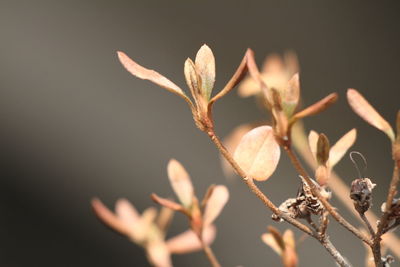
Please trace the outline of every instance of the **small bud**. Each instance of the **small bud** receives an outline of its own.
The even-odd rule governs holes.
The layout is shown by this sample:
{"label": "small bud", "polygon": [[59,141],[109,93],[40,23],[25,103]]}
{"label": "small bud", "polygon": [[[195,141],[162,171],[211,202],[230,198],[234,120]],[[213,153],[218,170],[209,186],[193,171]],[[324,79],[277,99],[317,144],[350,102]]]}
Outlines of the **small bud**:
{"label": "small bud", "polygon": [[330,146],[329,141],[326,135],[324,134],[320,134],[318,139],[317,146],[317,160],[319,165],[326,165],[327,162],[329,158],[329,154]]}
{"label": "small bud", "polygon": [[353,199],[355,209],[360,213],[362,214],[364,213],[370,208],[372,199],[372,190],[376,185],[377,184],[373,184],[369,178],[358,178],[353,181],[351,185],[350,196],[351,199]]}

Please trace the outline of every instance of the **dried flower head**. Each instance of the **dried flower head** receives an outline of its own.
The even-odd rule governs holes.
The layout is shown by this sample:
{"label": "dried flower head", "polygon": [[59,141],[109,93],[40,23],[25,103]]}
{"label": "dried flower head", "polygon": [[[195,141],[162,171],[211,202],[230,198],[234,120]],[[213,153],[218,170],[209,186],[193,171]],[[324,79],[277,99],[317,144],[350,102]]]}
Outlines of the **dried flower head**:
{"label": "dried flower head", "polygon": [[372,189],[377,185],[373,183],[372,183],[370,179],[368,178],[358,178],[353,181],[351,185],[350,194],[350,198],[353,199],[355,209],[360,213],[364,213],[371,207],[372,203]]}
{"label": "dried flower head", "polygon": [[[313,195],[311,189],[306,182],[303,177],[300,176],[302,183],[298,191],[296,198],[290,198],[286,200],[279,206],[279,210],[285,213],[294,219],[299,218],[309,220],[312,215],[322,215],[325,209],[318,197]],[[313,180],[312,181],[323,197],[330,199],[331,195],[325,188],[320,186]],[[272,219],[276,221],[283,221],[280,217],[274,214],[273,213]]]}

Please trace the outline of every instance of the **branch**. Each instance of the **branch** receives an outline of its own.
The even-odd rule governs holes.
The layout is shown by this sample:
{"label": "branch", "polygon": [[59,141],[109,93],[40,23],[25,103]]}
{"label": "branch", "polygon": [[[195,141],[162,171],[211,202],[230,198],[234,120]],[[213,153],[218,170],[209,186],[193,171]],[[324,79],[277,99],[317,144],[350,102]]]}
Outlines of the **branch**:
{"label": "branch", "polygon": [[220,152],[231,165],[236,172],[242,179],[250,189],[264,204],[268,208],[276,215],[296,227],[300,230],[304,232],[318,240],[323,246],[332,256],[340,266],[345,267],[352,267],[343,257],[326,237],[322,238],[317,232],[313,231],[308,227],[297,220],[280,211],[257,186],[254,182],[252,178],[247,176],[224,146],[213,130],[209,130],[207,133],[216,146]]}
{"label": "branch", "polygon": [[372,244],[371,240],[362,233],[356,228],[344,219],[326,199],[321,195],[319,191],[311,180],[309,176],[305,170],[289,145],[285,145],[284,148],[292,162],[293,165],[299,174],[304,178],[308,185],[311,189],[312,193],[319,199],[324,206],[326,210],[330,213],[333,218],[343,226],[367,244],[370,245]]}

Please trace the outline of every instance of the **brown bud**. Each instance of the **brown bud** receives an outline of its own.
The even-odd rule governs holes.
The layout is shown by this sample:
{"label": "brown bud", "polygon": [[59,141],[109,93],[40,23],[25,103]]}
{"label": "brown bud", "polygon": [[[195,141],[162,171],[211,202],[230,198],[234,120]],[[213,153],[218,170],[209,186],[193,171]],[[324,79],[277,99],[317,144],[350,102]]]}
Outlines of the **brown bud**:
{"label": "brown bud", "polygon": [[373,184],[369,178],[358,178],[353,181],[351,185],[350,196],[351,199],[353,199],[355,209],[360,213],[363,214],[370,208],[372,199],[372,190],[376,185],[377,184]]}
{"label": "brown bud", "polygon": [[321,133],[319,136],[317,144],[317,160],[319,165],[326,165],[327,161],[328,161],[329,157],[330,146],[329,141],[326,135]]}

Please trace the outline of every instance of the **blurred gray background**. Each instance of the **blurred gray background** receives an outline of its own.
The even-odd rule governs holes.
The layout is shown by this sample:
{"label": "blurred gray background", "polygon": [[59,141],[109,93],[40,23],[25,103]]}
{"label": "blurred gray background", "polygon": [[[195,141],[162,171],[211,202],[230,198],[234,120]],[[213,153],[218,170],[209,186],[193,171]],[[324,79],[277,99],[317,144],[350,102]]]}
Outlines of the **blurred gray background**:
{"label": "blurred gray background", "polygon": [[[363,152],[369,163],[367,174],[377,183],[374,210],[378,209],[383,200],[391,175],[390,145],[386,137],[353,114],[345,101],[346,88],[358,88],[392,124],[399,106],[400,40],[399,5],[389,1],[374,5],[365,1],[249,1],[243,2],[217,1],[1,1],[0,6],[0,157],[1,166],[0,195],[0,266],[147,266],[142,250],[104,227],[95,217],[90,207],[90,199],[97,195],[111,208],[118,197],[128,197],[140,211],[153,204],[149,196],[153,191],[163,196],[173,196],[166,174],[166,164],[172,156],[186,165],[200,196],[211,183],[227,184],[232,197],[217,222],[218,235],[213,247],[223,266],[279,266],[280,260],[259,238],[270,223],[284,230],[288,225],[271,222],[270,214],[238,179],[228,180],[223,176],[217,152],[207,137],[196,129],[186,104],[181,99],[150,83],[135,78],[123,69],[116,57],[116,50],[122,50],[143,65],[157,70],[184,88],[183,63],[187,57],[194,57],[199,47],[205,42],[213,49],[217,62],[216,90],[222,87],[235,70],[247,47],[254,49],[259,64],[268,53],[295,49],[300,59],[303,103],[308,105],[334,91],[339,93],[340,101],[325,114],[305,120],[307,128],[326,133],[333,142],[354,126],[359,130],[359,138],[354,149]],[[254,104],[254,99],[240,99],[233,91],[216,106],[215,115],[218,133],[224,137],[237,124],[268,118]],[[286,157],[282,157],[278,170],[271,179],[259,185],[277,204],[296,193],[298,180]],[[329,229],[338,248],[358,267],[363,261],[364,248],[356,238],[332,222]],[[307,239],[298,248],[301,266],[335,266],[328,254],[313,240]],[[201,252],[172,258],[176,266],[208,266],[205,256]],[[356,171],[347,157],[336,169],[349,184],[356,176]],[[176,215],[170,235],[186,230],[187,224],[182,215]],[[348,211],[338,205],[344,216],[359,225]]]}

